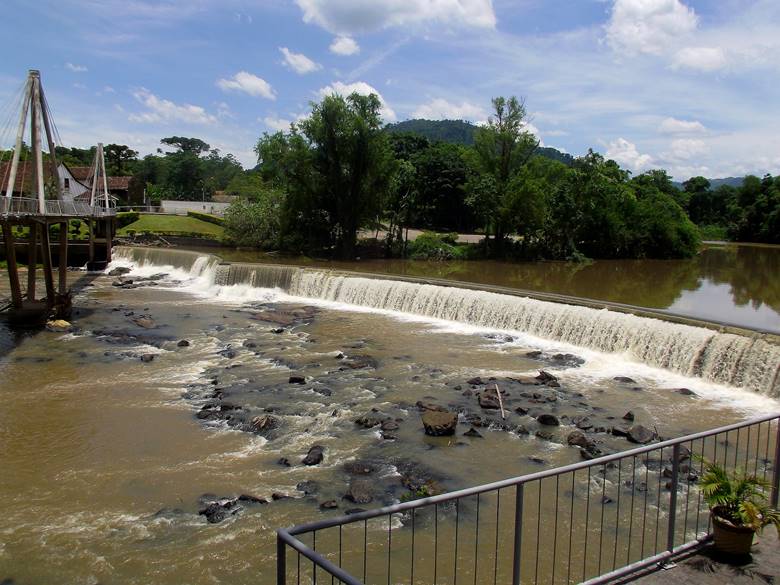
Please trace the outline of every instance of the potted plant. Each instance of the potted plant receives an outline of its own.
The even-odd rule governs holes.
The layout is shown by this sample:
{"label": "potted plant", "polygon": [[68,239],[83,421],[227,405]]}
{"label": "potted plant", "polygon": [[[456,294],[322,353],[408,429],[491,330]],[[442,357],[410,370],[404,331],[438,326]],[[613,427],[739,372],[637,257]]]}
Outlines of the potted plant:
{"label": "potted plant", "polygon": [[713,526],[714,545],[719,551],[733,555],[749,555],[754,535],[761,532],[763,528],[771,524],[775,526],[780,536],[780,512],[768,506],[766,492],[771,488],[768,482],[757,477],[738,470],[730,473],[722,466],[716,463],[706,462],[705,469],[700,485],[704,498],[710,509]]}

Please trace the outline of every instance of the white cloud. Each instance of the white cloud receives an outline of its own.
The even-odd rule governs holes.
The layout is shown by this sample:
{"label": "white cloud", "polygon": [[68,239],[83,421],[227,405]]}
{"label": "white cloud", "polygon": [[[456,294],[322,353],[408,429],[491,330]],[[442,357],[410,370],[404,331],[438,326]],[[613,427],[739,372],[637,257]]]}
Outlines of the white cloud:
{"label": "white cloud", "polygon": [[147,112],[136,113],[129,116],[130,121],[137,122],[152,123],[181,122],[193,124],[211,124],[216,122],[216,117],[210,114],[202,107],[189,104],[177,104],[172,101],[160,98],[144,88],[132,93],[136,100],[147,108]]}
{"label": "white cloud", "polygon": [[609,21],[606,27],[606,36],[608,44],[616,51],[632,54],[640,53],[660,55],[666,52],[670,45],[676,45],[680,38],[693,33],[697,27],[698,20],[693,10],[678,0],[615,0]]}
{"label": "white cloud", "polygon": [[496,19],[491,0],[374,0],[370,2],[356,2],[352,0],[295,0],[303,12],[304,22],[316,24],[332,33],[343,35],[370,32],[386,28],[398,26],[406,27],[431,22],[462,27],[489,28],[495,27]]}
{"label": "white cloud", "polygon": [[215,83],[224,91],[239,91],[257,97],[261,97],[272,100],[276,99],[276,95],[270,84],[263,79],[253,74],[244,71],[240,71],[230,78],[224,78],[220,79]]}
{"label": "white cloud", "polygon": [[289,130],[292,121],[287,119],[276,117],[268,116],[261,119],[257,119],[270,129],[276,131],[285,131]]}
{"label": "white cloud", "polygon": [[345,56],[356,54],[360,52],[360,48],[357,42],[350,37],[346,36],[338,36],[333,41],[329,47],[330,51],[335,54]]}
{"label": "white cloud", "polygon": [[481,122],[486,120],[488,116],[487,112],[481,107],[465,101],[460,104],[450,102],[442,98],[436,98],[425,104],[418,106],[411,115],[415,118],[460,120],[461,119]]}
{"label": "white cloud", "polygon": [[637,149],[636,145],[623,138],[618,138],[616,141],[610,142],[605,155],[607,159],[611,159],[616,161],[622,166],[634,172],[641,172],[648,169],[653,163],[652,156],[645,154],[640,154]]}
{"label": "white cloud", "polygon": [[716,47],[686,47],[677,52],[673,61],[673,68],[686,68],[709,72],[721,69],[726,66],[727,62],[726,55],[723,49]]}
{"label": "white cloud", "polygon": [[219,102],[216,104],[217,108],[217,117],[221,119],[232,118],[236,118],[230,107],[226,102]]}
{"label": "white cloud", "polygon": [[108,93],[114,93],[116,92],[114,88],[111,86],[107,85],[103,87],[103,92]]}
{"label": "white cloud", "polygon": [[668,117],[662,121],[659,127],[659,132],[666,134],[694,134],[705,133],[707,130],[705,126],[700,122],[694,120],[688,121],[677,119],[673,117]]}
{"label": "white cloud", "polygon": [[313,72],[322,69],[321,65],[308,58],[304,54],[291,52],[287,47],[280,47],[279,50],[284,56],[283,64],[301,75]]}
{"label": "white cloud", "polygon": [[81,73],[86,72],[89,70],[86,66],[75,64],[68,62],[65,64],[65,68],[72,72]]}
{"label": "white cloud", "polygon": [[394,122],[397,118],[395,112],[390,108],[379,91],[367,83],[362,81],[346,84],[338,81],[320,89],[318,92],[321,97],[333,94],[347,96],[353,93],[357,93],[363,95],[376,94],[381,104],[381,115],[385,122]]}
{"label": "white cloud", "polygon": [[673,140],[671,144],[671,153],[665,157],[678,161],[682,160],[687,161],[693,158],[706,154],[709,150],[703,140],[699,139],[682,138]]}

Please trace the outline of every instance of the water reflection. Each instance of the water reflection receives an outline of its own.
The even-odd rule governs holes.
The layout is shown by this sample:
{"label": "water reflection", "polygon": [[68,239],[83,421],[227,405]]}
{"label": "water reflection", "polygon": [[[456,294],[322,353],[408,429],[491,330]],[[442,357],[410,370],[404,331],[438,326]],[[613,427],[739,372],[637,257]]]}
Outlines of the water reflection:
{"label": "water reflection", "polygon": [[601,260],[586,264],[560,262],[516,263],[493,261],[471,261],[439,262],[373,259],[350,262],[323,261],[299,257],[282,258],[251,251],[220,250],[219,254],[229,261],[287,263],[421,277],[441,278],[562,294],[661,309],[668,309],[678,314],[780,333],[780,246],[740,245],[706,246],[698,256],[685,260]]}

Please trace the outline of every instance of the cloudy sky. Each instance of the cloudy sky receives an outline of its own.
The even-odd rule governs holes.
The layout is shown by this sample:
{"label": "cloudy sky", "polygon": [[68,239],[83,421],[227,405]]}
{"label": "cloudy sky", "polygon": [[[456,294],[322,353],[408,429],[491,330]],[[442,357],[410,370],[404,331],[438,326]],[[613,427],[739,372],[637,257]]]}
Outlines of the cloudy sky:
{"label": "cloudy sky", "polygon": [[161,136],[192,135],[236,156],[246,165],[254,164],[253,146],[260,134],[283,128],[309,110],[309,103],[330,91],[379,93],[386,122],[418,117],[486,120],[493,95],[524,96],[531,116],[531,128],[545,144],[578,155],[593,147],[635,172],[663,167],[680,180],[699,173],[711,177],[780,171],[780,2],[773,0],[301,0],[4,0],[0,29],[5,45],[0,63],[0,131],[8,125],[9,110],[29,68],[40,68],[62,141],[69,146],[89,146],[99,141],[125,143],[145,154],[157,150]]}

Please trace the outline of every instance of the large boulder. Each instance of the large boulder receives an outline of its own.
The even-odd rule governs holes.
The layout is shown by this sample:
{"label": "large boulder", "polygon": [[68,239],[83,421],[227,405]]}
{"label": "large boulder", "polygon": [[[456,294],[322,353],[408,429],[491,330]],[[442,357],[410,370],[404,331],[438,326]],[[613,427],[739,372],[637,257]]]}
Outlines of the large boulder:
{"label": "large boulder", "polygon": [[627,439],[631,442],[641,444],[645,444],[650,442],[655,439],[656,436],[654,432],[641,425],[634,425],[628,430]]}
{"label": "large boulder", "polygon": [[348,500],[356,504],[367,504],[373,501],[374,497],[374,481],[364,478],[353,478],[350,482],[348,490],[344,497]]}
{"label": "large boulder", "polygon": [[537,420],[540,424],[550,426],[560,426],[560,421],[555,415],[547,413],[543,413],[538,416]]}
{"label": "large boulder", "polygon": [[454,435],[459,415],[446,411],[436,411],[426,410],[421,416],[424,429],[426,434],[432,436],[439,436]]}

